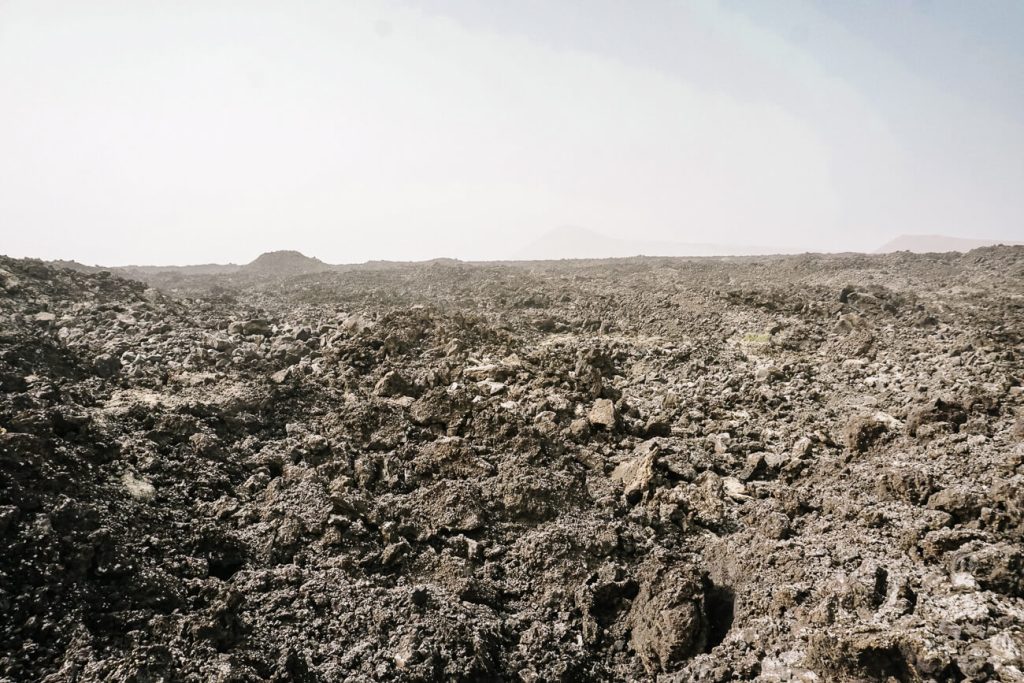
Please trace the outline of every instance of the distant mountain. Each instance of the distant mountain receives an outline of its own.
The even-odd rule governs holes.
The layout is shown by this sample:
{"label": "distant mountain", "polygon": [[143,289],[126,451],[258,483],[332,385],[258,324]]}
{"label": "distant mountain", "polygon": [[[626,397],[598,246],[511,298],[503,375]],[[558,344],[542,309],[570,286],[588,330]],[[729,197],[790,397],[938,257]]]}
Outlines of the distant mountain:
{"label": "distant mountain", "polygon": [[250,263],[241,268],[241,272],[265,275],[274,275],[283,276],[325,271],[331,269],[332,267],[316,258],[306,256],[297,251],[289,250],[284,250],[264,253]]}
{"label": "distant mountain", "polygon": [[693,243],[623,239],[613,238],[588,229],[576,227],[564,227],[550,231],[515,255],[516,260],[580,259],[617,258],[639,256],[718,256],[792,253],[798,250],[755,245],[741,246],[706,243]]}
{"label": "distant mountain", "polygon": [[902,235],[887,243],[877,250],[876,253],[889,253],[899,251],[907,251],[918,253],[966,252],[976,248],[991,246],[1002,244],[1009,245],[1023,244],[1019,242],[1013,242],[1005,240],[992,240],[964,238],[939,235]]}

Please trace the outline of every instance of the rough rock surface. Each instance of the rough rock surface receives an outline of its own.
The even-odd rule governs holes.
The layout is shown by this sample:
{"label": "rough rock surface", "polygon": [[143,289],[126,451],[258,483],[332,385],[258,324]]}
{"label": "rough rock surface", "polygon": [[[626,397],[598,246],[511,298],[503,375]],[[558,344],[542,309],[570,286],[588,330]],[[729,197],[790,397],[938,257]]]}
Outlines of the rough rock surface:
{"label": "rough rock surface", "polygon": [[0,257],[0,681],[660,680],[665,681],[1024,680],[1024,248],[1008,247],[945,255],[819,256],[502,264],[371,264],[322,272],[154,272],[148,284]]}

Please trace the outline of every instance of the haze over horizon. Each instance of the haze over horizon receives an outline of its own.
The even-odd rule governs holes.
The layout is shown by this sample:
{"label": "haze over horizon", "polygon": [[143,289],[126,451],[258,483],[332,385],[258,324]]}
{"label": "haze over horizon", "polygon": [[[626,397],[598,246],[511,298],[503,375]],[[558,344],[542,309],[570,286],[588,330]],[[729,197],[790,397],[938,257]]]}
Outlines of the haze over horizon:
{"label": "haze over horizon", "polygon": [[148,3],[142,2],[0,1],[0,253],[110,265],[248,262],[262,252],[291,248],[334,264],[369,260],[508,259],[560,226],[576,226],[614,239],[650,243],[705,243],[820,251],[872,251],[900,235],[913,233],[1024,242],[1024,4],[1014,2],[814,3],[733,1],[646,4],[642,13],[616,2],[476,3],[460,0],[361,2]]}

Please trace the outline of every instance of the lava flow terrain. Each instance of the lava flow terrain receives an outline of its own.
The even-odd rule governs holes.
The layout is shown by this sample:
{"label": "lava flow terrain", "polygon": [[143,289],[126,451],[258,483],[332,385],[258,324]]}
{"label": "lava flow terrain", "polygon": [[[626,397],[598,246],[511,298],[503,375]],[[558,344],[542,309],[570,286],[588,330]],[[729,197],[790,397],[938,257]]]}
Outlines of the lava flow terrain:
{"label": "lava flow terrain", "polygon": [[991,247],[960,254],[831,255],[501,263],[436,262],[291,269],[274,257],[230,271],[86,272],[30,260],[0,259],[0,681],[536,681],[1024,681],[1024,247]]}

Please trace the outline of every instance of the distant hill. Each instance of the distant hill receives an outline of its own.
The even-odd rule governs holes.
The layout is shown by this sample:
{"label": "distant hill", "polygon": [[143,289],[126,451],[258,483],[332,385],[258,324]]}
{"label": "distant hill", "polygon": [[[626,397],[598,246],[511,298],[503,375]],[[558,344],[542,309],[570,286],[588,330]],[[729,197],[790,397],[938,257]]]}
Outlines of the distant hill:
{"label": "distant hill", "polygon": [[89,266],[73,260],[53,260],[45,262],[49,265],[56,268],[61,268],[73,270],[79,272],[88,274],[109,270],[98,266]]}
{"label": "distant hill", "polygon": [[128,266],[112,269],[129,276],[142,278],[153,275],[162,274],[175,274],[185,276],[218,275],[236,273],[243,267],[235,264],[197,264],[182,266]]}
{"label": "distant hill", "polygon": [[306,256],[297,251],[289,250],[284,250],[264,253],[250,263],[241,268],[241,272],[265,275],[274,275],[283,276],[325,271],[331,269],[332,267],[316,258]]}
{"label": "distant hill", "polygon": [[993,240],[964,238],[939,235],[902,235],[887,243],[877,250],[876,253],[887,253],[899,251],[907,251],[918,253],[966,252],[976,248],[991,246],[1002,244],[1008,245],[1023,244],[1019,242],[1013,242],[1005,240]]}
{"label": "distant hill", "polygon": [[179,266],[170,265],[166,266],[131,265],[127,266],[105,268],[98,266],[89,266],[73,261],[54,261],[48,262],[53,266],[73,269],[86,273],[108,270],[119,275],[161,285],[166,285],[191,277],[244,275],[284,277],[334,269],[334,267],[315,258],[305,256],[298,251],[282,250],[262,254],[253,261],[244,265],[230,264],[203,264]]}
{"label": "distant hill", "polygon": [[797,250],[766,246],[746,245],[739,246],[710,243],[694,243],[621,239],[610,237],[585,228],[573,227],[562,227],[549,232],[516,254],[514,258],[524,260],[577,259],[617,258],[639,256],[726,256],[791,253]]}

